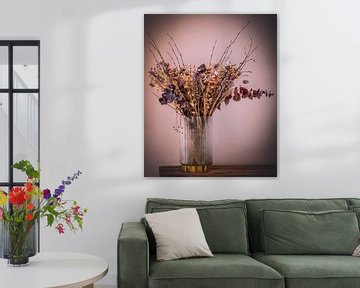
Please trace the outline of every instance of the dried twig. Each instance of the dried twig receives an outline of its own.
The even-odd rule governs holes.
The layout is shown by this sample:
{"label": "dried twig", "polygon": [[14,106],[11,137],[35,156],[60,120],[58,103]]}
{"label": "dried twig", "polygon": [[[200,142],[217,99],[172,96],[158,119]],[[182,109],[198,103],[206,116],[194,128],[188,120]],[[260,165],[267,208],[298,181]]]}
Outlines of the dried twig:
{"label": "dried twig", "polygon": [[212,50],[209,62],[209,66],[210,66],[212,62],[213,54],[215,47],[217,43],[217,40],[215,40]]}
{"label": "dried twig", "polygon": [[178,63],[179,69],[181,66],[181,65],[179,61],[179,59],[176,53],[175,52],[173,47],[171,43],[169,41],[168,43]]}
{"label": "dried twig", "polygon": [[185,66],[182,55],[175,41],[171,35],[169,34],[166,35],[171,39],[171,40],[175,46],[176,49],[180,56],[182,63],[183,66]]}
{"label": "dried twig", "polygon": [[226,57],[228,52],[230,49],[235,43],[240,35],[250,23],[251,22],[247,22],[240,30],[237,34],[234,39],[231,40],[229,44],[225,49],[218,63],[218,65],[221,65]]}
{"label": "dried twig", "polygon": [[157,45],[155,41],[148,32],[147,35],[149,37],[150,41],[147,42],[155,49],[155,50],[158,54],[160,56],[161,60],[165,62],[165,61],[162,55],[160,50]]}
{"label": "dried twig", "polygon": [[167,54],[171,59],[175,67],[177,66],[173,58],[169,52],[167,52]]}
{"label": "dried twig", "polygon": [[149,51],[152,55],[156,63],[158,64],[159,62],[153,51],[150,49],[148,49]]}

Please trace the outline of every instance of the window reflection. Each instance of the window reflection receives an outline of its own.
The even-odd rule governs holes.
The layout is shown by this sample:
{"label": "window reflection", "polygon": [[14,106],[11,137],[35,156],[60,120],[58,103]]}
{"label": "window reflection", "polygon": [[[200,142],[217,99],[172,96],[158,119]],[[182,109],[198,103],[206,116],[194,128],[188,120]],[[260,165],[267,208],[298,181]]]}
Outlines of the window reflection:
{"label": "window reflection", "polygon": [[13,64],[14,69],[13,73],[14,85],[13,83],[15,89],[34,89],[38,88],[38,47],[32,46],[20,46],[13,48]]}

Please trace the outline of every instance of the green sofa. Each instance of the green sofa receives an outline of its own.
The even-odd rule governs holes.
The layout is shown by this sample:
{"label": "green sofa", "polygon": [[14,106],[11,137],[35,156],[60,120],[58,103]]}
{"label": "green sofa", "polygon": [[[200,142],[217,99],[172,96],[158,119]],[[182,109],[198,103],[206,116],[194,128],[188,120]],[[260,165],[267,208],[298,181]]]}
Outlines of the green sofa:
{"label": "green sofa", "polygon": [[[153,213],[191,207],[197,208],[204,234],[214,257],[184,259],[160,262],[155,260],[156,247],[153,234],[144,221],[133,223],[123,223],[118,240],[118,288],[252,288],[322,288],[353,288],[360,287],[360,257],[351,256],[352,249],[356,247],[359,239],[359,225],[356,217],[360,210],[360,199],[267,199],[199,201],[163,199],[153,198],[147,200],[145,213]],[[326,225],[345,230],[332,237],[323,237],[319,234]],[[311,229],[312,222],[319,224],[319,231],[308,233],[300,229]],[[284,237],[277,235],[278,231],[284,231]],[[300,221],[303,225],[288,225]],[[348,237],[341,236],[351,230]],[[269,232],[265,227],[274,227]],[[301,239],[303,234],[310,239]],[[279,250],[279,243],[285,246]],[[313,253],[319,248],[319,254]],[[285,251],[294,251],[293,255]],[[270,251],[278,251],[276,255]]]}

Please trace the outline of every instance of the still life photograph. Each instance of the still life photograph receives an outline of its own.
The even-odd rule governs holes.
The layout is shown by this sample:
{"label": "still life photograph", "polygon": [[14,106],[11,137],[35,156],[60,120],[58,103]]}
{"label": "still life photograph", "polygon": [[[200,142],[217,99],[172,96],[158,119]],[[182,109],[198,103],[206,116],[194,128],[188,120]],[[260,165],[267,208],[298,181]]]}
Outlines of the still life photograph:
{"label": "still life photograph", "polygon": [[216,14],[212,15],[170,14],[145,14],[144,19],[144,121],[144,177],[168,176],[173,177],[194,177],[198,176],[215,177],[277,177],[277,18],[275,14]]}

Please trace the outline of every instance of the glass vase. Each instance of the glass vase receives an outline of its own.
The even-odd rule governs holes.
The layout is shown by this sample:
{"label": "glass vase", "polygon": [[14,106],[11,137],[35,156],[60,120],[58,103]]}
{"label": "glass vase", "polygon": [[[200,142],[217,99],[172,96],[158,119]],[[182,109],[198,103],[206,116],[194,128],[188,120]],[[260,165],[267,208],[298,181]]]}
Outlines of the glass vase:
{"label": "glass vase", "polygon": [[23,266],[28,265],[29,257],[36,255],[37,249],[37,231],[37,225],[36,221],[32,226],[29,226],[29,222],[25,221],[17,222],[0,221],[1,228],[0,257],[8,260],[8,266]]}
{"label": "glass vase", "polygon": [[203,173],[208,171],[208,167],[212,164],[212,117],[193,116],[189,117],[182,116],[178,116],[178,127],[180,138],[180,161],[183,172]]}

